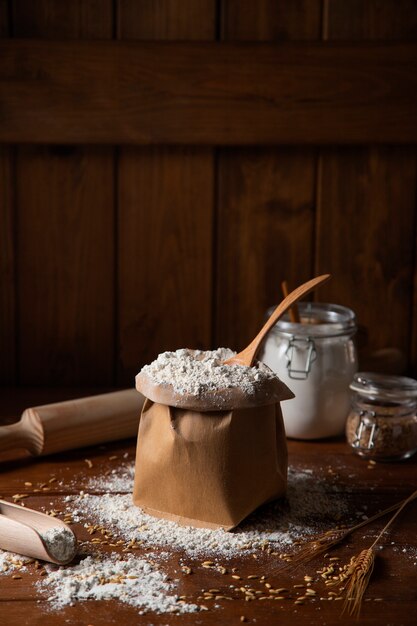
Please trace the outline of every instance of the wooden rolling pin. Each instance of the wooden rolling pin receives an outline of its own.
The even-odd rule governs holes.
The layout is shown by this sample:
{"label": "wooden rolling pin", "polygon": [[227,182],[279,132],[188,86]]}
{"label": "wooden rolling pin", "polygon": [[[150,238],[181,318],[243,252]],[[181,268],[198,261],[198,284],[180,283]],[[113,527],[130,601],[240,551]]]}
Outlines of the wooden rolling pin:
{"label": "wooden rolling pin", "polygon": [[145,398],[134,389],[121,391],[104,394],[26,409],[23,413],[20,421],[12,425],[0,427],[0,451],[23,449],[35,456],[51,454],[62,451],[137,436],[140,414]]}

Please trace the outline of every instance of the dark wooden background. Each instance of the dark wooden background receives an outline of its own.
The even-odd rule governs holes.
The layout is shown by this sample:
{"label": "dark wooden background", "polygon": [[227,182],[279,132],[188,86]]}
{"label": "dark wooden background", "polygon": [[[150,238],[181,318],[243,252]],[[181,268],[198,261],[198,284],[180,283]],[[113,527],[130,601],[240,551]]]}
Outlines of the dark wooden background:
{"label": "dark wooden background", "polygon": [[[280,281],[286,277],[292,287],[317,273],[332,272],[333,280],[321,290],[318,299],[352,306],[369,336],[368,349],[394,347],[405,353],[409,371],[416,373],[417,354],[416,245],[416,126],[410,114],[416,59],[417,7],[415,0],[66,0],[0,0],[0,35],[6,51],[0,59],[0,297],[0,383],[6,385],[130,385],[139,367],[163,350],[186,346],[204,348],[225,345],[239,349],[256,333],[267,307],[280,299]],[[321,50],[304,66],[297,62],[283,79],[289,90],[303,90],[306,81],[323,79],[316,101],[334,99],[317,124],[313,123],[309,99],[299,100],[295,125],[271,128],[271,142],[262,135],[262,93],[254,100],[241,143],[225,124],[223,134],[189,124],[159,112],[153,99],[151,113],[160,121],[162,139],[129,142],[122,118],[115,128],[124,141],[105,141],[101,120],[87,115],[100,141],[77,141],[78,103],[65,112],[74,140],[60,141],[67,129],[56,125],[54,108],[47,116],[33,95],[34,79],[42,80],[42,71],[32,70],[45,49],[37,40],[193,41],[197,42],[293,42],[288,58],[302,59],[307,42],[327,47],[325,68],[320,67]],[[394,99],[392,119],[389,99],[366,107],[367,90],[384,81],[392,59],[405,70],[389,97]],[[100,42],[92,45],[98,74],[104,73],[113,49]],[[51,42],[50,58],[41,62],[58,65],[70,49]],[[168,55],[172,68],[184,58],[184,43],[175,43]],[[235,46],[234,59],[242,59],[242,74],[251,60],[245,47]],[[13,96],[19,104],[13,128],[5,106]],[[251,85],[240,84],[239,115],[244,119],[245,92]],[[24,125],[19,106],[25,107],[26,121],[43,115],[42,124]],[[339,75],[347,92],[328,96]],[[190,61],[196,74],[202,47],[197,45]],[[339,57],[350,60],[346,77],[337,67]],[[61,79],[74,81],[70,66],[63,63]],[[12,64],[19,65],[23,81],[11,78]],[[88,105],[88,80],[80,75],[81,87]],[[210,120],[208,95],[199,113]],[[355,128],[348,115],[361,102]],[[85,59],[74,47],[74,67]],[[163,141],[170,128],[179,141]],[[207,62],[218,53],[207,44]],[[129,47],[120,54],[129,69]],[[293,104],[280,103],[291,119]],[[159,89],[164,101],[168,76]],[[117,103],[117,85],[108,87]],[[197,84],[194,105],[199,107]]]}

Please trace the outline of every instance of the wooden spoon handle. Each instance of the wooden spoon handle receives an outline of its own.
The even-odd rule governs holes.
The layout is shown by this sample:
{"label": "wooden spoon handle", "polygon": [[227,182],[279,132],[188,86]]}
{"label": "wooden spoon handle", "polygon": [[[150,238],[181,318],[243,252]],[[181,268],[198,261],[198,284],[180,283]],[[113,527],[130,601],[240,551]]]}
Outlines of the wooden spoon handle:
{"label": "wooden spoon handle", "polygon": [[[290,307],[289,311],[288,311],[291,323],[300,323],[300,319],[297,304],[296,304],[292,307]],[[284,298],[288,296],[289,294],[287,282],[285,279],[283,282],[282,280],[281,286]]]}
{"label": "wooden spoon handle", "polygon": [[252,342],[240,353],[225,362],[227,364],[237,364],[249,366],[253,364],[262,342],[266,335],[269,331],[289,308],[302,297],[312,291],[319,285],[323,284],[331,278],[330,274],[326,274],[314,278],[296,288],[280,303]]}

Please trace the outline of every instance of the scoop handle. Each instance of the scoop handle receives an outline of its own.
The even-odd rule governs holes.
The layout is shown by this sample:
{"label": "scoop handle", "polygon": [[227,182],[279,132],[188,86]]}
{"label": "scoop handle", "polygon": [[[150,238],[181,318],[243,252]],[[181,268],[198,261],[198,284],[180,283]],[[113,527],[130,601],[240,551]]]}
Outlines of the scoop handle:
{"label": "scoop handle", "polygon": [[325,283],[331,278],[331,274],[326,274],[314,278],[301,285],[294,290],[280,303],[252,342],[240,353],[225,362],[227,364],[238,364],[248,366],[253,364],[262,342],[266,335],[276,323],[285,313],[292,306],[302,297],[310,292],[320,285]]}

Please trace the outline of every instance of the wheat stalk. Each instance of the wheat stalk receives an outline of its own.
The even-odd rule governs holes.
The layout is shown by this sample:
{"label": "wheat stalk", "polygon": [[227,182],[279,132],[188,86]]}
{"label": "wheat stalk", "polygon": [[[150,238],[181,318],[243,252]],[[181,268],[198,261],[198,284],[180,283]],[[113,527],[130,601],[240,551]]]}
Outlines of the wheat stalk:
{"label": "wheat stalk", "polygon": [[352,557],[349,564],[342,573],[339,578],[334,584],[347,581],[345,588],[345,599],[343,611],[347,608],[350,615],[358,617],[360,612],[363,597],[368,585],[373,571],[375,559],[375,548],[383,535],[403,509],[409,503],[417,497],[417,490],[399,505],[397,510],[384,527],[369,548],[361,551],[357,556]]}
{"label": "wheat stalk", "polygon": [[289,567],[296,566],[310,561],[322,554],[327,552],[340,543],[349,535],[358,529],[401,507],[407,501],[401,501],[376,514],[369,518],[351,527],[338,529],[332,529],[316,537],[304,544],[302,548],[295,554],[287,557],[286,562],[281,569]]}
{"label": "wheat stalk", "polygon": [[332,529],[316,537],[303,545],[303,547],[295,554],[287,557],[283,569],[288,567],[297,566],[303,563],[306,563],[323,553],[327,552],[342,541],[353,529]]}

